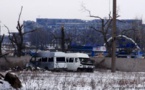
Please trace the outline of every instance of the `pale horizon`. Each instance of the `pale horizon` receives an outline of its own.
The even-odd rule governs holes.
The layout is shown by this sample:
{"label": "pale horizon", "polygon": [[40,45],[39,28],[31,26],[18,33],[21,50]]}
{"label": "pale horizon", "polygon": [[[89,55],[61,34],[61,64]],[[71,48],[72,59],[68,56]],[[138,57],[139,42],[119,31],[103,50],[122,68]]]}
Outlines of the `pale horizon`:
{"label": "pale horizon", "polygon": [[[23,11],[21,17],[21,23],[24,21],[30,20],[32,21],[36,21],[36,18],[51,18],[70,19],[78,19],[87,20],[96,19],[94,18],[89,17],[89,13],[84,11],[82,7],[83,4],[87,9],[88,9],[91,11],[92,15],[99,16],[103,18],[106,17],[108,17],[108,15],[111,10],[112,13],[112,1],[114,0],[60,0],[62,1],[54,0],[12,0],[13,1],[7,0],[1,0],[0,7],[0,13],[1,11],[0,18],[0,25],[2,26],[1,31],[2,29],[2,33],[7,33],[7,30],[3,26],[4,24],[8,26],[11,31],[17,31],[16,28],[16,26],[18,18],[20,11],[22,5],[23,7]],[[144,8],[145,0],[117,0],[117,9],[120,16],[119,19],[142,19],[144,22],[145,20],[145,16],[144,18],[145,13]]]}

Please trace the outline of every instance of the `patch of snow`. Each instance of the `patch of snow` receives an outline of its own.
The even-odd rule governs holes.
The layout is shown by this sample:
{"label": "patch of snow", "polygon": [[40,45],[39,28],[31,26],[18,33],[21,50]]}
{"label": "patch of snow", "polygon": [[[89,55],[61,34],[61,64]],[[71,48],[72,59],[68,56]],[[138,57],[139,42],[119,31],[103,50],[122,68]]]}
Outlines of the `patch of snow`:
{"label": "patch of snow", "polygon": [[[22,87],[23,86],[20,90],[125,90],[145,90],[145,72],[120,72],[118,71],[114,73],[111,73],[110,69],[105,71],[95,71],[94,73],[78,72],[59,72],[41,71],[35,71],[31,72],[29,71],[25,71],[17,73],[22,83]],[[8,87],[12,87],[7,83],[10,86],[0,86],[0,88]]]}
{"label": "patch of snow", "polygon": [[3,82],[1,83],[0,84],[0,90],[15,90],[15,89],[11,87],[11,85],[7,82],[3,80],[0,80],[0,82]]}

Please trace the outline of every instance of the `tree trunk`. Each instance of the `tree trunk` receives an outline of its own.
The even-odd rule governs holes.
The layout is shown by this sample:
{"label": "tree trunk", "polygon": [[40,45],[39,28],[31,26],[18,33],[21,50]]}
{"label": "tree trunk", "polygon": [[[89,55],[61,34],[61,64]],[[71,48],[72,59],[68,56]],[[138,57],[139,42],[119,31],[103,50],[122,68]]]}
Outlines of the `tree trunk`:
{"label": "tree trunk", "polygon": [[20,45],[17,49],[16,54],[19,58],[20,57],[22,56],[22,47]]}
{"label": "tree trunk", "polygon": [[0,55],[2,55],[2,44],[4,37],[4,33],[3,36],[0,36]]}
{"label": "tree trunk", "polygon": [[64,53],[65,51],[65,36],[64,31],[64,27],[62,27],[61,30],[61,48]]}

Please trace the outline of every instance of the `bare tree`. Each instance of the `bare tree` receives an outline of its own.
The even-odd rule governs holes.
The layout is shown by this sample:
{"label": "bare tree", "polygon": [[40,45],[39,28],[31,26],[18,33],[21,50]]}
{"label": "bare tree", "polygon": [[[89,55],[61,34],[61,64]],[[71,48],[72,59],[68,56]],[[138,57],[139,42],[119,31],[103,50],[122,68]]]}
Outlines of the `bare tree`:
{"label": "bare tree", "polygon": [[[97,32],[101,33],[102,34],[105,45],[106,48],[108,52],[108,56],[111,56],[112,54],[112,43],[108,42],[107,39],[108,41],[108,36],[111,30],[112,26],[113,17],[111,17],[111,13],[109,13],[109,15],[108,19],[99,17],[100,16],[95,16],[91,14],[91,11],[86,8],[86,7],[82,5],[83,9],[89,13],[89,17],[91,17],[101,20],[101,27],[97,28],[95,26],[91,26],[89,27]],[[117,18],[120,16],[117,14],[116,17]],[[118,21],[120,21],[119,19]]]}
{"label": "bare tree", "polygon": [[66,46],[67,42],[71,43],[71,38],[70,37],[66,38],[66,34],[64,28],[64,26],[62,26],[61,29],[61,35],[62,36],[58,37],[55,38],[60,39],[61,45],[61,51],[66,52]]}
{"label": "bare tree", "polygon": [[[112,72],[115,72],[115,65],[116,67],[115,60],[116,62],[115,58],[116,46],[116,18],[120,16],[117,16],[116,11],[116,0],[114,0],[113,3],[113,19],[109,13],[109,19],[106,20],[98,16],[91,15],[91,14],[90,10],[86,9],[87,8],[83,6],[84,9],[88,12],[89,12],[90,17],[92,17],[97,18],[101,20],[101,29],[99,29],[99,30],[93,27],[90,27],[95,30],[96,30],[96,31],[101,33],[103,36],[105,45],[108,52],[108,56],[112,56],[112,64],[111,62],[112,69],[111,67]],[[111,24],[112,22],[112,37],[113,39],[111,44],[111,46],[107,40],[107,35],[109,28]]]}
{"label": "bare tree", "polygon": [[107,40],[108,39],[107,36],[109,32],[109,28],[111,27],[112,20],[113,20],[110,14],[109,13],[109,18],[107,19],[102,18],[98,16],[91,15],[91,11],[89,10],[84,6],[82,6],[84,10],[88,12],[90,17],[96,18],[101,20],[101,27],[99,28],[94,27],[96,26],[91,26],[89,27],[97,32],[101,33],[102,34],[105,45],[106,48],[108,52],[108,56],[111,56],[112,53],[111,48],[112,48],[111,45]]}
{"label": "bare tree", "polygon": [[99,17],[95,17],[98,18],[101,20],[101,27],[102,28],[98,29],[92,26],[90,28],[102,34],[105,45],[108,52],[108,54],[110,57],[112,52],[111,51],[111,43],[110,43],[106,40],[108,39],[107,36],[109,32],[109,30],[112,20],[111,18],[106,21],[106,20]]}
{"label": "bare tree", "polygon": [[19,33],[11,33],[9,29],[6,25],[4,25],[7,29],[8,30],[9,38],[13,46],[13,48],[14,46],[16,50],[15,54],[19,57],[22,55],[22,51],[24,48],[24,35],[31,32],[34,32],[36,30],[32,30],[27,32],[23,32],[23,24],[20,24],[20,20],[23,8],[23,7],[22,5],[21,9],[18,19],[16,28],[18,32]]}

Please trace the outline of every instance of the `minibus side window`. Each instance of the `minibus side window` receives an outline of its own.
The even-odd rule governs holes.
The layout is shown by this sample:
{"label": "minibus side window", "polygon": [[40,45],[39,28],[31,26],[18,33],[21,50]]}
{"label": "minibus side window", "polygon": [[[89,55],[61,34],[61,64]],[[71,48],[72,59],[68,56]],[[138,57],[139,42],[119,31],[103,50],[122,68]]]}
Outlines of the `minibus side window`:
{"label": "minibus side window", "polygon": [[58,57],[56,58],[57,62],[65,62],[65,58],[63,57]]}
{"label": "minibus side window", "polygon": [[49,58],[48,60],[49,62],[53,62],[53,58]]}
{"label": "minibus side window", "polygon": [[40,58],[39,57],[38,62],[41,62],[42,58]]}
{"label": "minibus side window", "polygon": [[73,58],[69,58],[69,62],[73,62]]}
{"label": "minibus side window", "polygon": [[42,58],[42,62],[47,62],[47,58]]}

